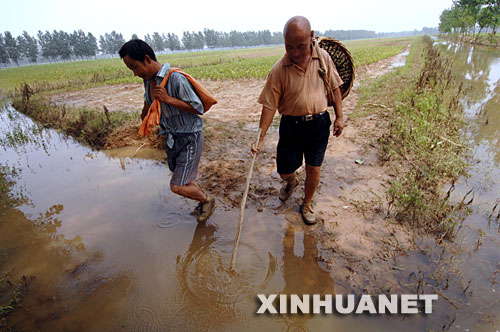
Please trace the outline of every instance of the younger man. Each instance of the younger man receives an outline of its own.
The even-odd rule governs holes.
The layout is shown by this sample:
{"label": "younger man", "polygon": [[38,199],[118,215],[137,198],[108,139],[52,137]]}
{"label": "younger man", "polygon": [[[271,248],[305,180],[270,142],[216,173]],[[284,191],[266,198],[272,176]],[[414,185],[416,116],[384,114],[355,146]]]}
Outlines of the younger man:
{"label": "younger man", "polygon": [[168,165],[173,174],[170,184],[171,191],[183,197],[198,201],[200,205],[196,208],[198,222],[206,221],[213,213],[215,206],[215,199],[202,191],[195,181],[203,146],[203,136],[202,132],[203,122],[200,116],[205,112],[202,102],[186,77],[177,71],[171,74],[165,87],[161,87],[160,83],[171,68],[168,63],[160,64],[157,60],[153,50],[145,41],[134,39],[124,44],[119,51],[120,56],[128,68],[137,76],[143,79],[145,88],[144,105],[141,116],[144,120],[152,103],[156,98],[161,104],[160,135],[166,135],[167,143],[166,149]]}

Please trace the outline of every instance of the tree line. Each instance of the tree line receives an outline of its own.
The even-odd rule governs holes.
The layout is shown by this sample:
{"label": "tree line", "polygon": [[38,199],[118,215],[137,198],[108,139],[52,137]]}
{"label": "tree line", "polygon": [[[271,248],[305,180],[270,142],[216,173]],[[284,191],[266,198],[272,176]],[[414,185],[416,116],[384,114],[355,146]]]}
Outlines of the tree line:
{"label": "tree line", "polygon": [[448,33],[477,36],[484,30],[487,30],[494,36],[500,24],[500,0],[457,0],[453,2],[452,7],[443,11],[440,16],[440,21],[439,28],[441,32]]}
{"label": "tree line", "polygon": [[[21,35],[14,37],[11,32],[7,31],[0,33],[0,64],[5,66],[11,64],[19,65],[20,60],[34,64],[43,59],[47,61],[63,61],[95,57],[100,54],[116,55],[121,46],[126,42],[123,35],[114,31],[101,35],[98,39],[90,33],[78,30],[70,34],[66,32],[54,30],[53,32],[39,30],[36,36],[30,36],[25,30]],[[195,32],[184,31],[181,39],[174,33],[161,34],[155,31],[152,35],[146,34],[143,39],[157,52],[202,49],[206,47],[211,49],[227,47],[240,47],[278,44],[283,43],[283,35],[280,31],[272,33],[268,30],[240,32],[236,31],[226,32],[221,32],[209,29],[203,31]],[[131,39],[138,39],[137,34],[133,34]]]}
{"label": "tree line", "polygon": [[[19,65],[21,61],[34,64],[42,60],[46,62],[65,61],[95,57],[99,54],[108,55],[116,55],[121,46],[126,42],[122,34],[114,31],[100,35],[98,39],[91,33],[86,33],[81,30],[76,30],[71,33],[56,30],[52,32],[39,30],[36,36],[31,36],[25,31],[15,38],[8,30],[0,34],[0,65]],[[143,38],[156,52],[209,49],[284,44],[283,32],[270,32],[269,30],[240,32],[236,31],[224,32],[208,29],[201,31],[184,31],[181,38],[173,33],[158,33],[146,34]],[[422,31],[391,33],[378,33],[366,30],[327,30],[323,32],[317,31],[316,35],[331,37],[342,40],[404,36],[419,34],[430,34],[438,32],[435,28],[423,28]],[[138,39],[137,34],[133,34],[130,39]]]}
{"label": "tree line", "polygon": [[375,38],[403,37],[418,35],[426,35],[439,34],[438,28],[424,27],[420,30],[406,31],[396,32],[392,32],[376,33],[375,31],[365,30],[327,30],[324,32],[316,32],[316,36],[317,35],[328,37],[332,37],[341,41],[346,40],[366,39]]}

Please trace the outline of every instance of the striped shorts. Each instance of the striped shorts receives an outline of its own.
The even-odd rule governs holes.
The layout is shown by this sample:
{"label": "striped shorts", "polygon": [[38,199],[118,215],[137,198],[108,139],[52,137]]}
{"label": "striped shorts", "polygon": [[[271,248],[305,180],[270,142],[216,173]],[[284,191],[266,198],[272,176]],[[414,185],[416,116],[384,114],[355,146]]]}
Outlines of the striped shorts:
{"label": "striped shorts", "polygon": [[174,134],[174,144],[171,150],[167,145],[166,150],[169,168],[173,173],[170,183],[173,185],[185,185],[192,182],[196,179],[203,146],[203,135],[201,131],[198,132],[185,134]]}

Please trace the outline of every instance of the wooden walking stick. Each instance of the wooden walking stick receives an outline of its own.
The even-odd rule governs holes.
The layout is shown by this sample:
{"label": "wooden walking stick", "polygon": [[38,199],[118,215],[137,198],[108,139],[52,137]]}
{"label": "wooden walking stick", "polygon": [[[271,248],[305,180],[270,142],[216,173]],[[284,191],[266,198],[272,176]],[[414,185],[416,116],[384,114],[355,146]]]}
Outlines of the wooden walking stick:
{"label": "wooden walking stick", "polygon": [[[239,223],[237,233],[235,238],[232,256],[230,270],[234,270],[236,255],[239,244],[243,221],[245,206],[250,184],[250,182],[253,170],[253,166],[256,158],[257,152],[255,152],[251,161],[248,174],[246,181],[246,185],[245,189],[241,203],[239,218]],[[258,146],[261,131],[260,127],[257,133],[256,147]]]}

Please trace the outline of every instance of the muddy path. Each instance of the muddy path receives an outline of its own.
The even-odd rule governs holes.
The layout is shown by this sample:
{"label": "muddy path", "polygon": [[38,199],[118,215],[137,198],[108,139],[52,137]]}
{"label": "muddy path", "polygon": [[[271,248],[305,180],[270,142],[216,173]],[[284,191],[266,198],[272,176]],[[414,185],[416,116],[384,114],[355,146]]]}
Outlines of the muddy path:
{"label": "muddy path", "polygon": [[[355,85],[343,103],[345,128],[340,138],[331,137],[322,169],[321,183],[314,200],[321,222],[312,227],[304,225],[299,214],[299,206],[302,200],[305,169],[299,169],[300,185],[289,200],[283,203],[277,198],[281,183],[275,167],[275,151],[278,135],[276,126],[271,127],[256,162],[247,205],[247,209],[269,210],[276,214],[283,214],[293,227],[311,233],[321,240],[319,261],[335,276],[337,292],[355,291],[372,293],[401,290],[403,281],[396,277],[397,258],[413,247],[412,233],[386,218],[387,206],[386,192],[394,176],[379,158],[376,141],[384,131],[386,121],[383,115],[375,112],[367,117],[351,118],[350,114],[355,110],[363,83],[381,76],[389,71],[396,57],[392,57],[371,65],[357,69]],[[228,81],[200,81],[218,98],[218,103],[203,117],[205,125],[205,143],[198,180],[201,186],[216,196],[218,209],[238,209],[250,160],[249,149],[257,128],[261,110],[257,100],[265,80],[233,80]],[[104,104],[110,111],[133,111],[142,109],[143,86],[139,84],[100,87],[53,96],[52,101],[58,104],[102,109]],[[138,124],[121,129],[109,139],[106,148],[129,146],[140,147],[144,142],[148,146],[162,148],[163,144],[154,134],[145,139],[137,134]],[[275,124],[280,119],[276,115]]]}

